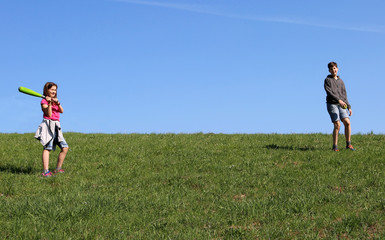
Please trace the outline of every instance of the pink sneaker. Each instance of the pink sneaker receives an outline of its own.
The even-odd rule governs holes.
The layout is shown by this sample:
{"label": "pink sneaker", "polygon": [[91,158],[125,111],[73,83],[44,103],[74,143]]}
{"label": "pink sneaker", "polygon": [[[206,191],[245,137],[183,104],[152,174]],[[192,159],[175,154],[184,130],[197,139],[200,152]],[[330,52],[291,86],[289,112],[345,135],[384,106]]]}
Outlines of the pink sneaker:
{"label": "pink sneaker", "polygon": [[46,173],[42,173],[42,176],[45,177],[51,177],[52,175],[53,174],[49,171]]}
{"label": "pink sneaker", "polygon": [[59,173],[63,173],[66,172],[62,169],[58,170],[55,170],[54,172],[55,174]]}

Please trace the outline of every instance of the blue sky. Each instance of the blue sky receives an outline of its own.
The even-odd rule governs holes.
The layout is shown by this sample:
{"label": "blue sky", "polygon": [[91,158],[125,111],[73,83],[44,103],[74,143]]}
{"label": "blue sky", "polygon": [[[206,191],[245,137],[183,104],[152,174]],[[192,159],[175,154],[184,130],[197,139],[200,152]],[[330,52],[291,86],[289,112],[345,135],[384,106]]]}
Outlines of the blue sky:
{"label": "blue sky", "polygon": [[385,101],[385,64],[385,1],[379,0],[358,1],[252,0],[99,0],[3,0],[0,6],[0,85],[3,93],[0,97],[0,133],[34,133],[42,118],[39,99],[18,93],[17,88],[23,86],[41,92],[46,81],[58,83],[58,96],[64,108],[61,118],[63,130],[87,133],[331,133],[332,125],[326,110],[323,82],[328,73],[327,63],[335,60],[339,65],[339,74],[345,82],[353,112],[351,120],[353,133],[385,133],[383,105]]}

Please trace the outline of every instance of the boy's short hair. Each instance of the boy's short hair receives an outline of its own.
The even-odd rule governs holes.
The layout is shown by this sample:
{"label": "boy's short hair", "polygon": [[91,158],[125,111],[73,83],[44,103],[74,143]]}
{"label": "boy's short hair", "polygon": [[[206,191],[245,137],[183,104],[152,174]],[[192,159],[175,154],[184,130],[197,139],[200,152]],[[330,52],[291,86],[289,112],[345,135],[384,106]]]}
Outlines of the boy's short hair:
{"label": "boy's short hair", "polygon": [[328,69],[335,67],[337,67],[338,69],[337,63],[333,62],[329,62],[328,65]]}

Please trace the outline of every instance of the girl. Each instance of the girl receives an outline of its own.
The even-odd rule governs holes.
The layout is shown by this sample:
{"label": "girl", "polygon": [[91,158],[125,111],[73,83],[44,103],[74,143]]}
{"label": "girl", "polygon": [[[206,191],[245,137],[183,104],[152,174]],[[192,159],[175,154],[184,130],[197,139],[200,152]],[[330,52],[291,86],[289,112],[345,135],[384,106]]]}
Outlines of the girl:
{"label": "girl", "polygon": [[69,148],[63,136],[60,124],[60,113],[63,113],[63,108],[57,98],[57,85],[52,82],[47,82],[44,87],[43,93],[46,97],[41,102],[41,108],[43,112],[43,120],[35,134],[35,138],[39,140],[44,147],[42,157],[43,167],[43,171],[42,176],[47,177],[53,176],[49,169],[49,156],[51,150],[55,150],[57,145],[61,148],[61,152],[59,153],[56,170],[55,169],[54,173],[63,173],[62,165],[63,163]]}

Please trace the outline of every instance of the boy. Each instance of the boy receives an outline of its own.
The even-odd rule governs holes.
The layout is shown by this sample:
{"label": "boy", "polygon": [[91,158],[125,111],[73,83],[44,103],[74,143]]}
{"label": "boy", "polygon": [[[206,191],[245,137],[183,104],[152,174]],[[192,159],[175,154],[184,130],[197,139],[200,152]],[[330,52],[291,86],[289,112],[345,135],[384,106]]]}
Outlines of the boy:
{"label": "boy", "polygon": [[330,73],[327,77],[324,82],[324,88],[327,94],[326,100],[327,104],[327,109],[332,121],[334,126],[333,133],[333,151],[339,151],[338,146],[338,136],[341,124],[340,123],[340,119],[343,123],[345,128],[346,148],[353,151],[355,150],[351,143],[351,126],[349,116],[353,115],[352,114],[352,110],[347,98],[346,88],[344,83],[337,74],[338,70],[337,63],[333,62],[328,63],[328,68]]}

